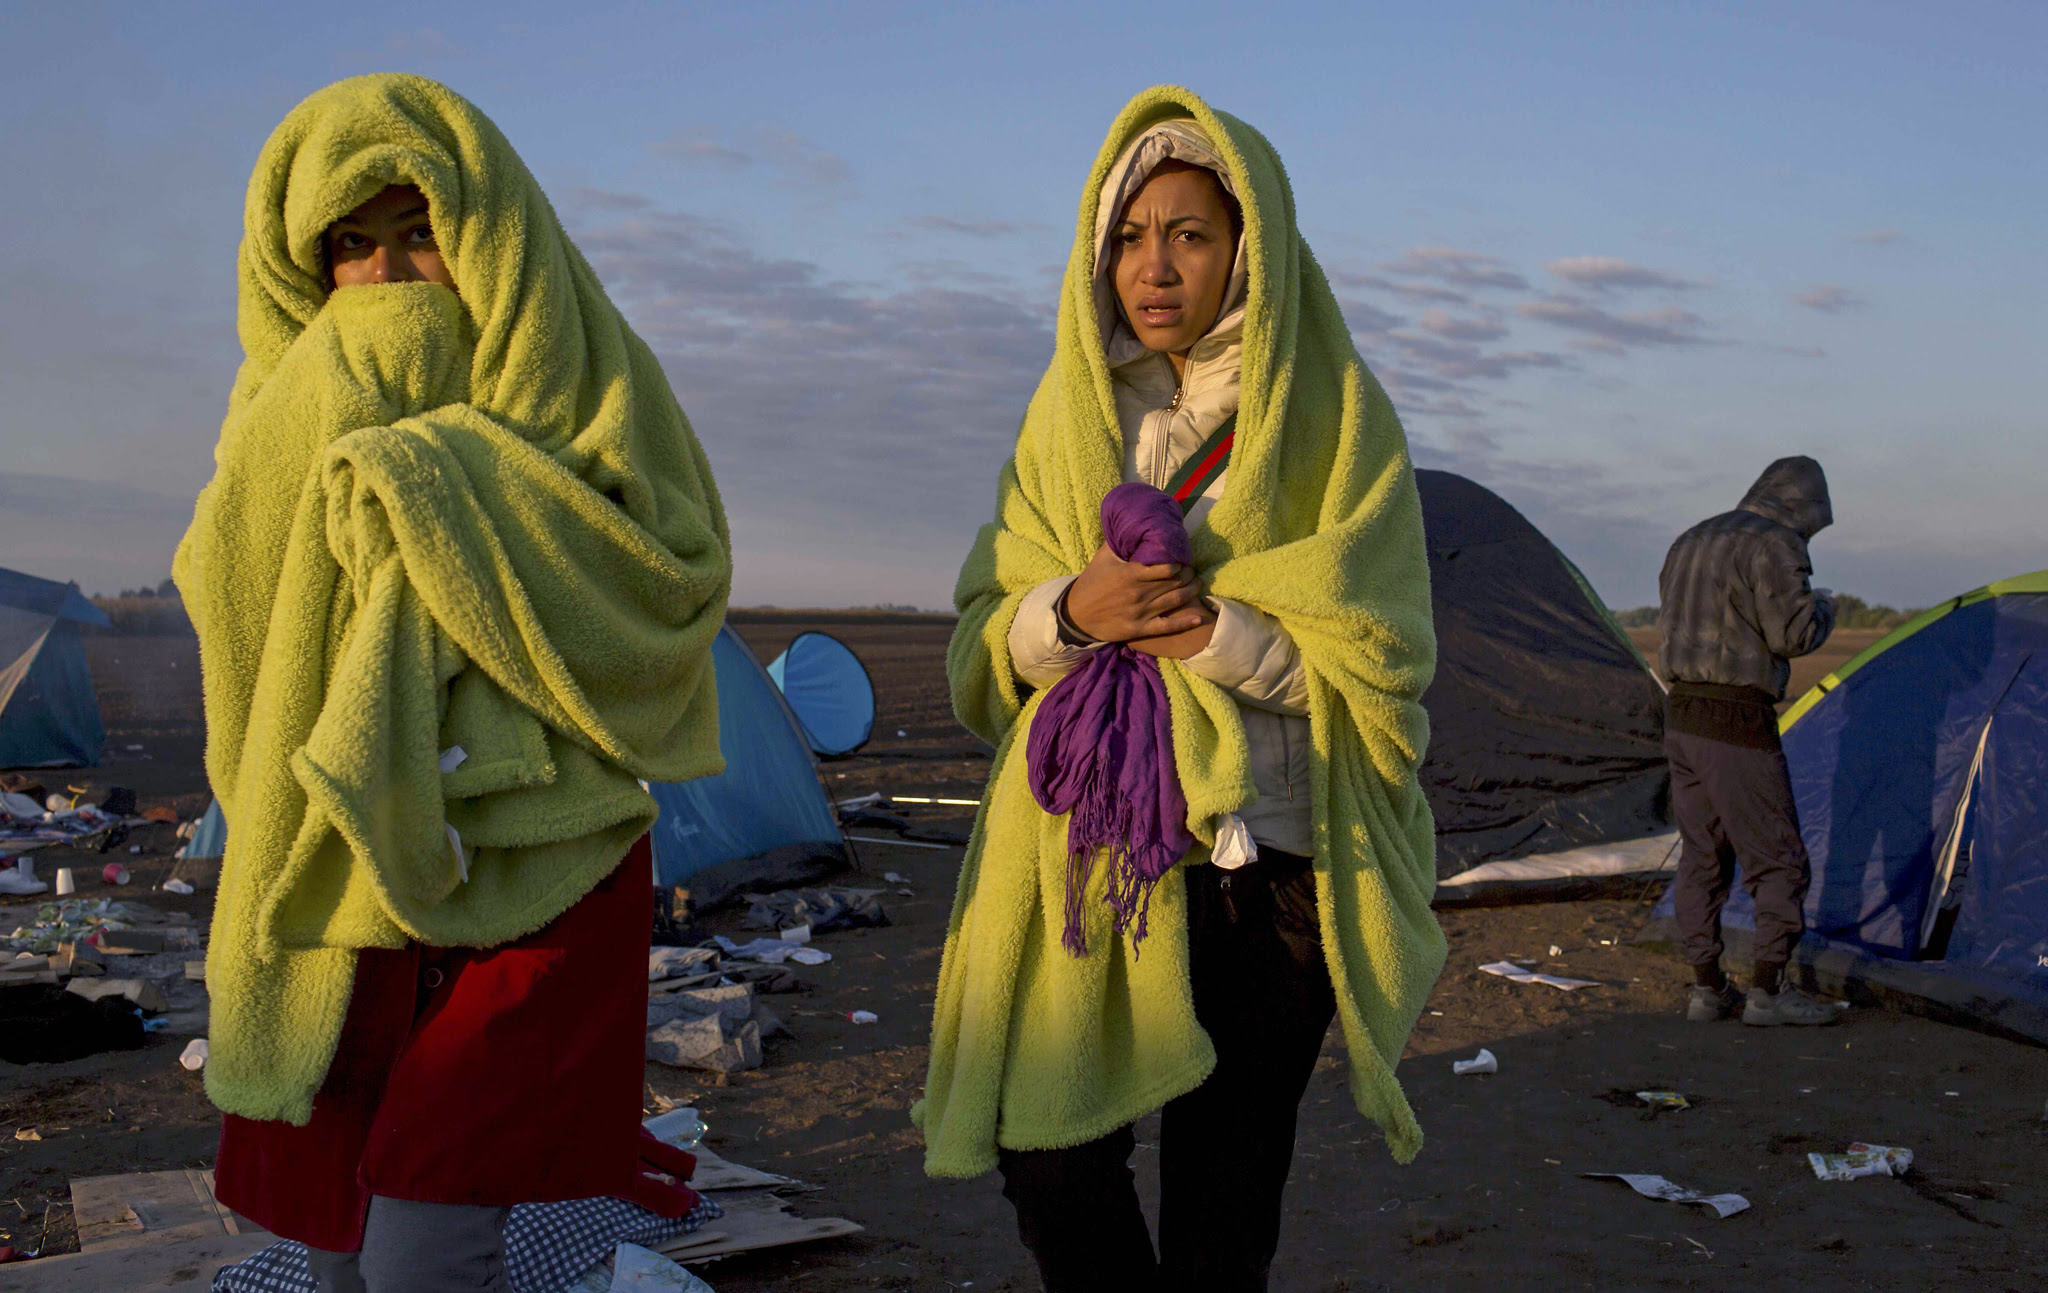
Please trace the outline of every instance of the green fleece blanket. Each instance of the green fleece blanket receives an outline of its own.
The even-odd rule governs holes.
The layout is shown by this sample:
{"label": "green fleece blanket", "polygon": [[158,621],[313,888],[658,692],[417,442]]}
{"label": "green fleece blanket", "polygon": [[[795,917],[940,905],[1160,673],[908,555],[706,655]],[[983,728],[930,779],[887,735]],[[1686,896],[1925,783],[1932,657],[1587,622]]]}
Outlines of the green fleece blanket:
{"label": "green fleece blanket", "polygon": [[[212,1007],[207,1092],[224,1111],[303,1124],[337,1045],[359,949],[407,944],[494,946],[544,926],[608,874],[656,816],[640,778],[675,782],[720,769],[711,649],[729,589],[729,536],[707,463],[654,357],[619,316],[510,144],[473,106],[433,81],[390,75],[349,79],[310,96],[271,135],[250,181],[239,267],[239,329],[245,350],[215,461],[173,569],[200,638],[208,731],[207,770],[230,827],[207,965]],[[390,184],[418,186],[457,289],[410,282],[327,290],[323,231],[336,218]]]}
{"label": "green fleece blanket", "polygon": [[[1093,300],[1097,194],[1121,149],[1164,118],[1194,118],[1218,145],[1242,198],[1249,274],[1237,438],[1225,495],[1193,535],[1194,562],[1209,592],[1275,614],[1296,641],[1309,678],[1316,879],[1322,934],[1350,1058],[1351,1094],[1406,1162],[1423,1139],[1393,1069],[1445,957],[1442,935],[1429,907],[1434,883],[1432,819],[1415,775],[1428,735],[1420,697],[1433,675],[1435,651],[1420,504],[1402,430],[1390,403],[1357,355],[1333,294],[1300,235],[1281,160],[1258,132],[1176,87],[1141,93],[1112,127],[1085,188],[1060,303],[1055,356],[1032,401],[999,484],[996,520],[981,531],[955,590],[961,617],[947,658],[956,712],[999,751],[961,875],[938,984],[926,1096],[912,1112],[926,1137],[928,1173],[970,1177],[994,1167],[997,1148],[1061,1148],[1102,1136],[1198,1085],[1214,1065],[1214,1050],[1195,1019],[1188,977],[1185,890],[1177,868],[1154,891],[1148,939],[1137,948],[1110,936],[1099,866],[1086,902],[1088,955],[1076,959],[1062,947],[1067,822],[1041,810],[1027,786],[1026,734],[1039,700],[1015,675],[1006,640],[1021,599],[1042,581],[1081,571],[1100,543],[1099,503],[1121,479],[1119,424]],[[1238,707],[1225,691],[1166,660],[1175,759],[1200,845],[1185,861],[1205,863],[1216,816],[1243,807],[1254,795]]]}

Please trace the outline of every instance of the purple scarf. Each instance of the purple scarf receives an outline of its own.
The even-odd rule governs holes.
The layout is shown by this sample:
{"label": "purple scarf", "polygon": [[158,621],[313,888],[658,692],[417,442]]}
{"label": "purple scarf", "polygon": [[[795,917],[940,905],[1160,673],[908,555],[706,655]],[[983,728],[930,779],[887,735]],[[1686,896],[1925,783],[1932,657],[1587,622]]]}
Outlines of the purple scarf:
{"label": "purple scarf", "polygon": [[[1120,643],[1094,650],[1087,661],[1054,684],[1033,720],[1027,747],[1030,786],[1036,799],[1050,814],[1070,813],[1063,943],[1074,956],[1086,955],[1081,906],[1095,850],[1108,850],[1108,900],[1117,934],[1132,930],[1134,948],[1146,933],[1146,915],[1153,886],[1196,842],[1186,826],[1187,804],[1174,764],[1168,700],[1157,660]],[[1107,545],[1120,558],[1142,564],[1189,563],[1192,554],[1180,507],[1163,492],[1142,483],[1125,483],[1108,492],[1102,503],[1102,527]]]}

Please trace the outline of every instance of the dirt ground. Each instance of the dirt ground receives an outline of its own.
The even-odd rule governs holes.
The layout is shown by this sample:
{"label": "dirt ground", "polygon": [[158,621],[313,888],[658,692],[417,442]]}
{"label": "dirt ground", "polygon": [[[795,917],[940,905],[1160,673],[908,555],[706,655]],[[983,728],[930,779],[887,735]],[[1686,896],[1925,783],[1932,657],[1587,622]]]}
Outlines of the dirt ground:
{"label": "dirt ground", "polygon": [[[1780,1287],[2021,1290],[2048,1287],[2048,1182],[2048,1051],[1920,1019],[1858,1007],[1840,1027],[1803,1032],[1685,1024],[1683,968],[1656,949],[1632,942],[1647,907],[1626,900],[1445,912],[1451,958],[1399,1072],[1430,1140],[1413,1165],[1397,1166],[1344,1093],[1344,1050],[1333,1034],[1304,1104],[1275,1290],[1659,1288]],[[810,1182],[799,1210],[850,1217],[868,1228],[855,1238],[720,1262],[702,1272],[723,1293],[778,1289],[1030,1290],[1037,1287],[995,1180],[930,1181],[905,1113],[922,1085],[929,1008],[960,850],[860,844],[870,881],[892,870],[910,883],[885,885],[890,927],[821,935],[833,962],[802,971],[810,991],[774,1001],[796,1035],[769,1042],[766,1066],[724,1083],[650,1064],[650,1091],[700,1108],[721,1154]],[[143,1050],[52,1066],[0,1067],[0,1243],[71,1247],[66,1185],[73,1176],[208,1165],[217,1125],[196,1078],[175,1065],[178,1043],[156,1038]],[[857,757],[824,765],[834,795],[890,792],[975,798],[988,764],[977,743],[951,721],[941,667],[947,624],[932,618],[780,613],[734,617],[765,660],[805,626],[837,633],[868,663],[880,701],[876,740]],[[189,639],[95,639],[93,663],[120,760],[66,780],[136,786],[144,801],[203,805],[194,662]],[[1861,1140],[1912,1147],[1917,1171],[1905,1180],[1816,1181],[1803,1155]],[[1693,1189],[1744,1194],[1753,1208],[1726,1220],[1580,1176],[1584,1172],[1658,1173]],[[1514,955],[1601,985],[1570,994],[1482,975],[1477,965]],[[1648,1119],[1628,1102],[1634,1090],[1684,1091],[1694,1107]],[[1450,1063],[1486,1046],[1500,1058],[1499,1075],[1454,1078]],[[167,868],[168,829],[136,859],[137,891]],[[1156,1119],[1140,1125],[1140,1186],[1151,1202]],[[1861,648],[1848,643],[1836,660],[1805,664],[1797,687]],[[965,829],[966,817],[926,810],[917,821]],[[149,900],[204,911],[207,895]],[[872,1009],[880,1023],[856,1027],[846,1015]],[[13,1141],[16,1126],[37,1127],[40,1142]]]}

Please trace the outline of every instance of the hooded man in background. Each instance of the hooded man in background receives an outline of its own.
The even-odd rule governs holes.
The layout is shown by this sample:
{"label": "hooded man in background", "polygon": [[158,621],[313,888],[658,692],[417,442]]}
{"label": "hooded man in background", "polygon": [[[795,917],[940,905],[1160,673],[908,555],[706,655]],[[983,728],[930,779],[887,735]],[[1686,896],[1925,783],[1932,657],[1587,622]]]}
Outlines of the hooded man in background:
{"label": "hooded man in background", "polygon": [[[1811,874],[1775,716],[1789,679],[1789,659],[1819,649],[1834,628],[1833,594],[1811,586],[1808,541],[1833,521],[1826,480],[1816,460],[1798,456],[1779,459],[1765,470],[1735,509],[1699,523],[1673,543],[1660,575],[1663,668],[1670,683],[1665,739],[1674,812],[1683,841],[1674,894],[1678,931],[1696,976],[1686,1013],[1696,1023],[1730,1018],[1740,1006],[1745,1024],[1815,1025],[1834,1022],[1837,1010],[1782,982],[1784,970],[1803,931],[1803,903]],[[1738,859],[1755,908],[1754,981],[1745,1001],[1721,970],[1721,917]]]}

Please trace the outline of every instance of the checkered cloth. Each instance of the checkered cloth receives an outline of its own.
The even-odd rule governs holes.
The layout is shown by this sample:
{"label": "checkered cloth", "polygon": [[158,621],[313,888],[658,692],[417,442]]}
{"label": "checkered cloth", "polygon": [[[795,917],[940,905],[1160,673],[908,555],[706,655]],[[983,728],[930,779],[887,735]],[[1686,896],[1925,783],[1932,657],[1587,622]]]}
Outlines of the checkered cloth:
{"label": "checkered cloth", "polygon": [[[511,1207],[505,1228],[507,1273],[514,1293],[562,1293],[596,1265],[610,1258],[621,1241],[654,1248],[723,1215],[718,1205],[707,1197],[688,1216],[668,1219],[622,1200],[605,1197]],[[283,1240],[217,1272],[210,1293],[317,1293],[303,1244]]]}

